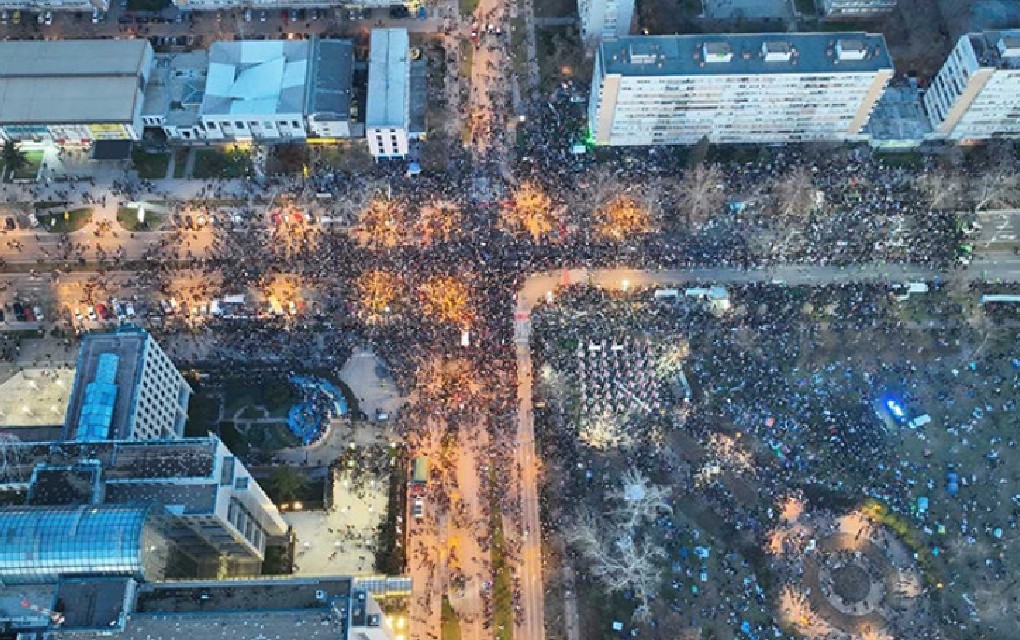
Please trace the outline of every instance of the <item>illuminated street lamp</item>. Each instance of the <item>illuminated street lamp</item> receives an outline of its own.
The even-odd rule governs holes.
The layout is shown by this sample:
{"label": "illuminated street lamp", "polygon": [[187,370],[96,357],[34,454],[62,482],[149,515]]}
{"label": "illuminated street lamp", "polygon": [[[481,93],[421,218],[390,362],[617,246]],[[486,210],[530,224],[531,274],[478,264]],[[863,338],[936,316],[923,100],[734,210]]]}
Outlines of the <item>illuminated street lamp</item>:
{"label": "illuminated street lamp", "polygon": [[503,226],[509,231],[516,233],[522,231],[531,236],[534,241],[538,241],[542,237],[547,235],[556,229],[560,222],[557,208],[545,192],[540,189],[535,183],[529,181],[521,184],[512,194],[510,200],[502,209]]}
{"label": "illuminated street lamp", "polygon": [[439,321],[463,326],[467,325],[470,319],[469,300],[469,288],[465,282],[449,276],[433,277],[419,287],[423,298],[423,308],[426,314]]}

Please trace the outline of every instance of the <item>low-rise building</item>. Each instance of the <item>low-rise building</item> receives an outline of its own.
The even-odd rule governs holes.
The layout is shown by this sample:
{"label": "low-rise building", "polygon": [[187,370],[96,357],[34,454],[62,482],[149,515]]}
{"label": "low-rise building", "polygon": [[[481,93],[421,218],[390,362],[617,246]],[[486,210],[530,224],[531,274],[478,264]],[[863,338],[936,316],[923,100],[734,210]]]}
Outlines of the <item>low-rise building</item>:
{"label": "low-rise building", "polygon": [[600,44],[596,52],[589,106],[589,125],[593,141],[600,145],[694,144],[704,138],[713,143],[774,143],[859,140],[872,111],[893,74],[893,64],[882,35],[854,32],[850,33],[701,34],[697,35],[630,37]]}
{"label": "low-rise building", "polygon": [[158,55],[152,81],[147,89],[143,120],[146,126],[159,127],[171,142],[243,141],[300,142],[310,136],[320,138],[347,138],[359,132],[352,119],[353,50],[350,41],[313,38],[308,40],[272,40],[215,42],[208,51]]}
{"label": "low-rise building", "polygon": [[142,117],[144,91],[150,76],[154,54],[151,45],[144,39],[119,40],[13,40],[0,42],[0,139],[33,142],[54,142],[62,144],[88,145],[95,141],[140,139],[143,128]]}
{"label": "low-rise building", "polygon": [[961,37],[925,93],[924,102],[926,112],[936,135],[942,138],[961,142],[1020,137],[1020,30],[1006,31],[991,31],[967,34]]}
{"label": "low-rise building", "polygon": [[[396,634],[372,593],[359,586],[354,578],[338,576],[311,578],[280,577],[269,579],[214,581],[178,581],[160,584],[136,579],[98,575],[87,577],[66,576],[44,585],[0,586],[0,628],[29,637],[46,637],[55,640],[81,640],[106,636],[120,640],[158,640],[218,638],[224,640],[265,640],[269,638],[300,638],[304,640],[390,640],[405,637],[407,632]],[[406,629],[406,619],[402,614],[398,620]]]}
{"label": "low-rise building", "polygon": [[94,10],[107,11],[109,7],[108,0],[0,0],[0,9],[36,11],[63,11],[90,12]]}
{"label": "low-rise building", "polygon": [[405,157],[409,150],[409,143],[424,134],[425,94],[424,61],[413,61],[407,29],[373,29],[371,33],[369,59],[367,106],[365,121],[366,138],[370,152],[376,159]]}

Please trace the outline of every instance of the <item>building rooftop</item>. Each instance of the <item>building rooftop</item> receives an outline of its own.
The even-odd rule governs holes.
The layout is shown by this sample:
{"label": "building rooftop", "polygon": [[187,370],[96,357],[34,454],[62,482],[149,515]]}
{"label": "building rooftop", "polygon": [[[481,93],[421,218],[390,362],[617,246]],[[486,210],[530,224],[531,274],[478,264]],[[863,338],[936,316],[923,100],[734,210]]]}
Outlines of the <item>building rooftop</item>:
{"label": "building rooftop", "polygon": [[132,121],[139,98],[140,81],[151,47],[145,39],[132,40],[86,40],[8,41],[0,42],[0,122],[15,124],[52,123],[100,123]]}
{"label": "building rooftop", "polygon": [[60,628],[64,630],[93,630],[105,632],[123,628],[126,614],[130,609],[131,601],[135,591],[136,583],[132,578],[103,578],[91,577],[85,578],[62,579],[58,584],[53,610],[62,616]]}
{"label": "building rooftop", "polygon": [[425,133],[427,106],[427,92],[426,65],[424,60],[416,60],[411,63],[410,72],[410,105],[409,132],[420,134]]}
{"label": "building rooftop", "polygon": [[371,34],[369,60],[368,91],[365,124],[367,128],[404,128],[408,126],[410,103],[409,88],[410,82],[409,37],[406,29],[372,29]]}
{"label": "building rooftop", "polygon": [[131,480],[164,479],[211,478],[214,471],[218,440],[213,437],[172,440],[78,442],[72,441],[44,442],[15,442],[7,445],[7,463],[0,471],[0,486],[24,486],[29,484],[37,467],[41,465],[51,468],[70,468],[84,464],[101,465],[104,482],[127,482]]}
{"label": "building rooftop", "polygon": [[973,47],[979,63],[982,67],[992,67],[1002,69],[1020,69],[1020,30],[1011,30],[1007,31],[987,31],[979,33],[972,33],[967,35]]}
{"label": "building rooftop", "polygon": [[311,40],[311,48],[307,103],[308,114],[335,114],[346,119],[350,115],[353,67],[353,46],[350,40],[320,39]]}
{"label": "building rooftop", "polygon": [[695,76],[757,74],[860,72],[894,68],[883,35],[858,32],[830,33],[703,34],[674,36],[633,36],[602,43],[599,48],[604,73],[628,76]]}
{"label": "building rooftop", "polygon": [[197,120],[204,95],[209,59],[208,52],[203,49],[189,52],[157,55],[152,75],[146,87],[143,115],[163,117],[166,124],[177,126],[192,126]]}
{"label": "building rooftop", "polygon": [[202,115],[262,115],[303,113],[305,104],[305,87],[308,69],[309,42],[305,40],[266,40],[253,41],[214,42],[209,51],[209,64],[201,110]]}
{"label": "building rooftop", "polygon": [[99,355],[94,379],[86,385],[84,396],[75,435],[76,440],[103,440],[109,438],[118,386],[116,380],[119,358],[115,353],[103,353]]}
{"label": "building rooftop", "polygon": [[187,613],[273,611],[289,611],[328,608],[331,600],[350,597],[352,589],[352,579],[319,579],[313,578],[284,580],[267,578],[254,580],[208,582],[210,581],[176,582],[144,585],[139,591],[135,608],[137,613]]}
{"label": "building rooftop", "polygon": [[89,431],[94,416],[92,412],[82,413],[91,401],[94,405],[97,398],[88,394],[89,384],[96,380],[102,367],[110,369],[110,360],[103,355],[111,354],[117,357],[116,373],[111,384],[117,388],[107,428],[103,430],[107,437],[115,439],[125,438],[130,435],[130,417],[135,388],[141,375],[141,367],[148,337],[148,333],[140,332],[87,333],[81,342],[76,367],[75,380],[69,400],[65,423],[64,438],[69,439],[96,435]]}
{"label": "building rooftop", "polygon": [[7,584],[54,582],[59,576],[102,573],[133,574],[142,572],[141,550],[147,507],[101,506],[57,507],[51,508],[13,507],[0,508],[0,582]]}

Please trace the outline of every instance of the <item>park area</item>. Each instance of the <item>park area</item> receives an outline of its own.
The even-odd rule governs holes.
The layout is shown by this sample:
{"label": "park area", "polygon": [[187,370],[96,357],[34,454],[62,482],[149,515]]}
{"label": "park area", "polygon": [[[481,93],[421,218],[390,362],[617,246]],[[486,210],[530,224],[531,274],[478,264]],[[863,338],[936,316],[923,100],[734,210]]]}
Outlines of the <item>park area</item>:
{"label": "park area", "polygon": [[542,520],[558,523],[546,551],[550,576],[577,573],[574,591],[563,585],[547,604],[549,637],[565,637],[566,620],[575,607],[582,637],[754,638],[1012,638],[1020,636],[1020,618],[1010,605],[1016,588],[1019,475],[1003,461],[1016,443],[1016,390],[1020,385],[1020,356],[1015,345],[1016,311],[985,310],[965,286],[950,281],[904,299],[884,284],[834,287],[731,286],[722,299],[703,290],[654,298],[651,291],[623,292],[580,287],[563,290],[533,313],[536,431],[544,467]]}

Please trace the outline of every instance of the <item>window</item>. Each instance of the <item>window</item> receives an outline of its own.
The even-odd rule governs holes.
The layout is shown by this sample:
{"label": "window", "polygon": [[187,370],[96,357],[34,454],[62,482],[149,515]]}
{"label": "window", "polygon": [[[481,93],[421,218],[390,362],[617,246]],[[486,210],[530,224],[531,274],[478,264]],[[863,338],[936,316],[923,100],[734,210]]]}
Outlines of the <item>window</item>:
{"label": "window", "polygon": [[296,121],[292,121],[292,126],[295,128],[300,128],[300,124],[299,122],[295,120]]}
{"label": "window", "polygon": [[215,130],[217,127],[215,122],[214,121],[210,121],[206,123],[205,124],[206,128],[210,130]]}
{"label": "window", "polygon": [[244,123],[241,121],[234,121],[234,126],[239,129],[244,129],[245,127]]}
{"label": "window", "polygon": [[239,477],[234,480],[234,489],[239,490],[246,490],[248,487],[248,477]]}

